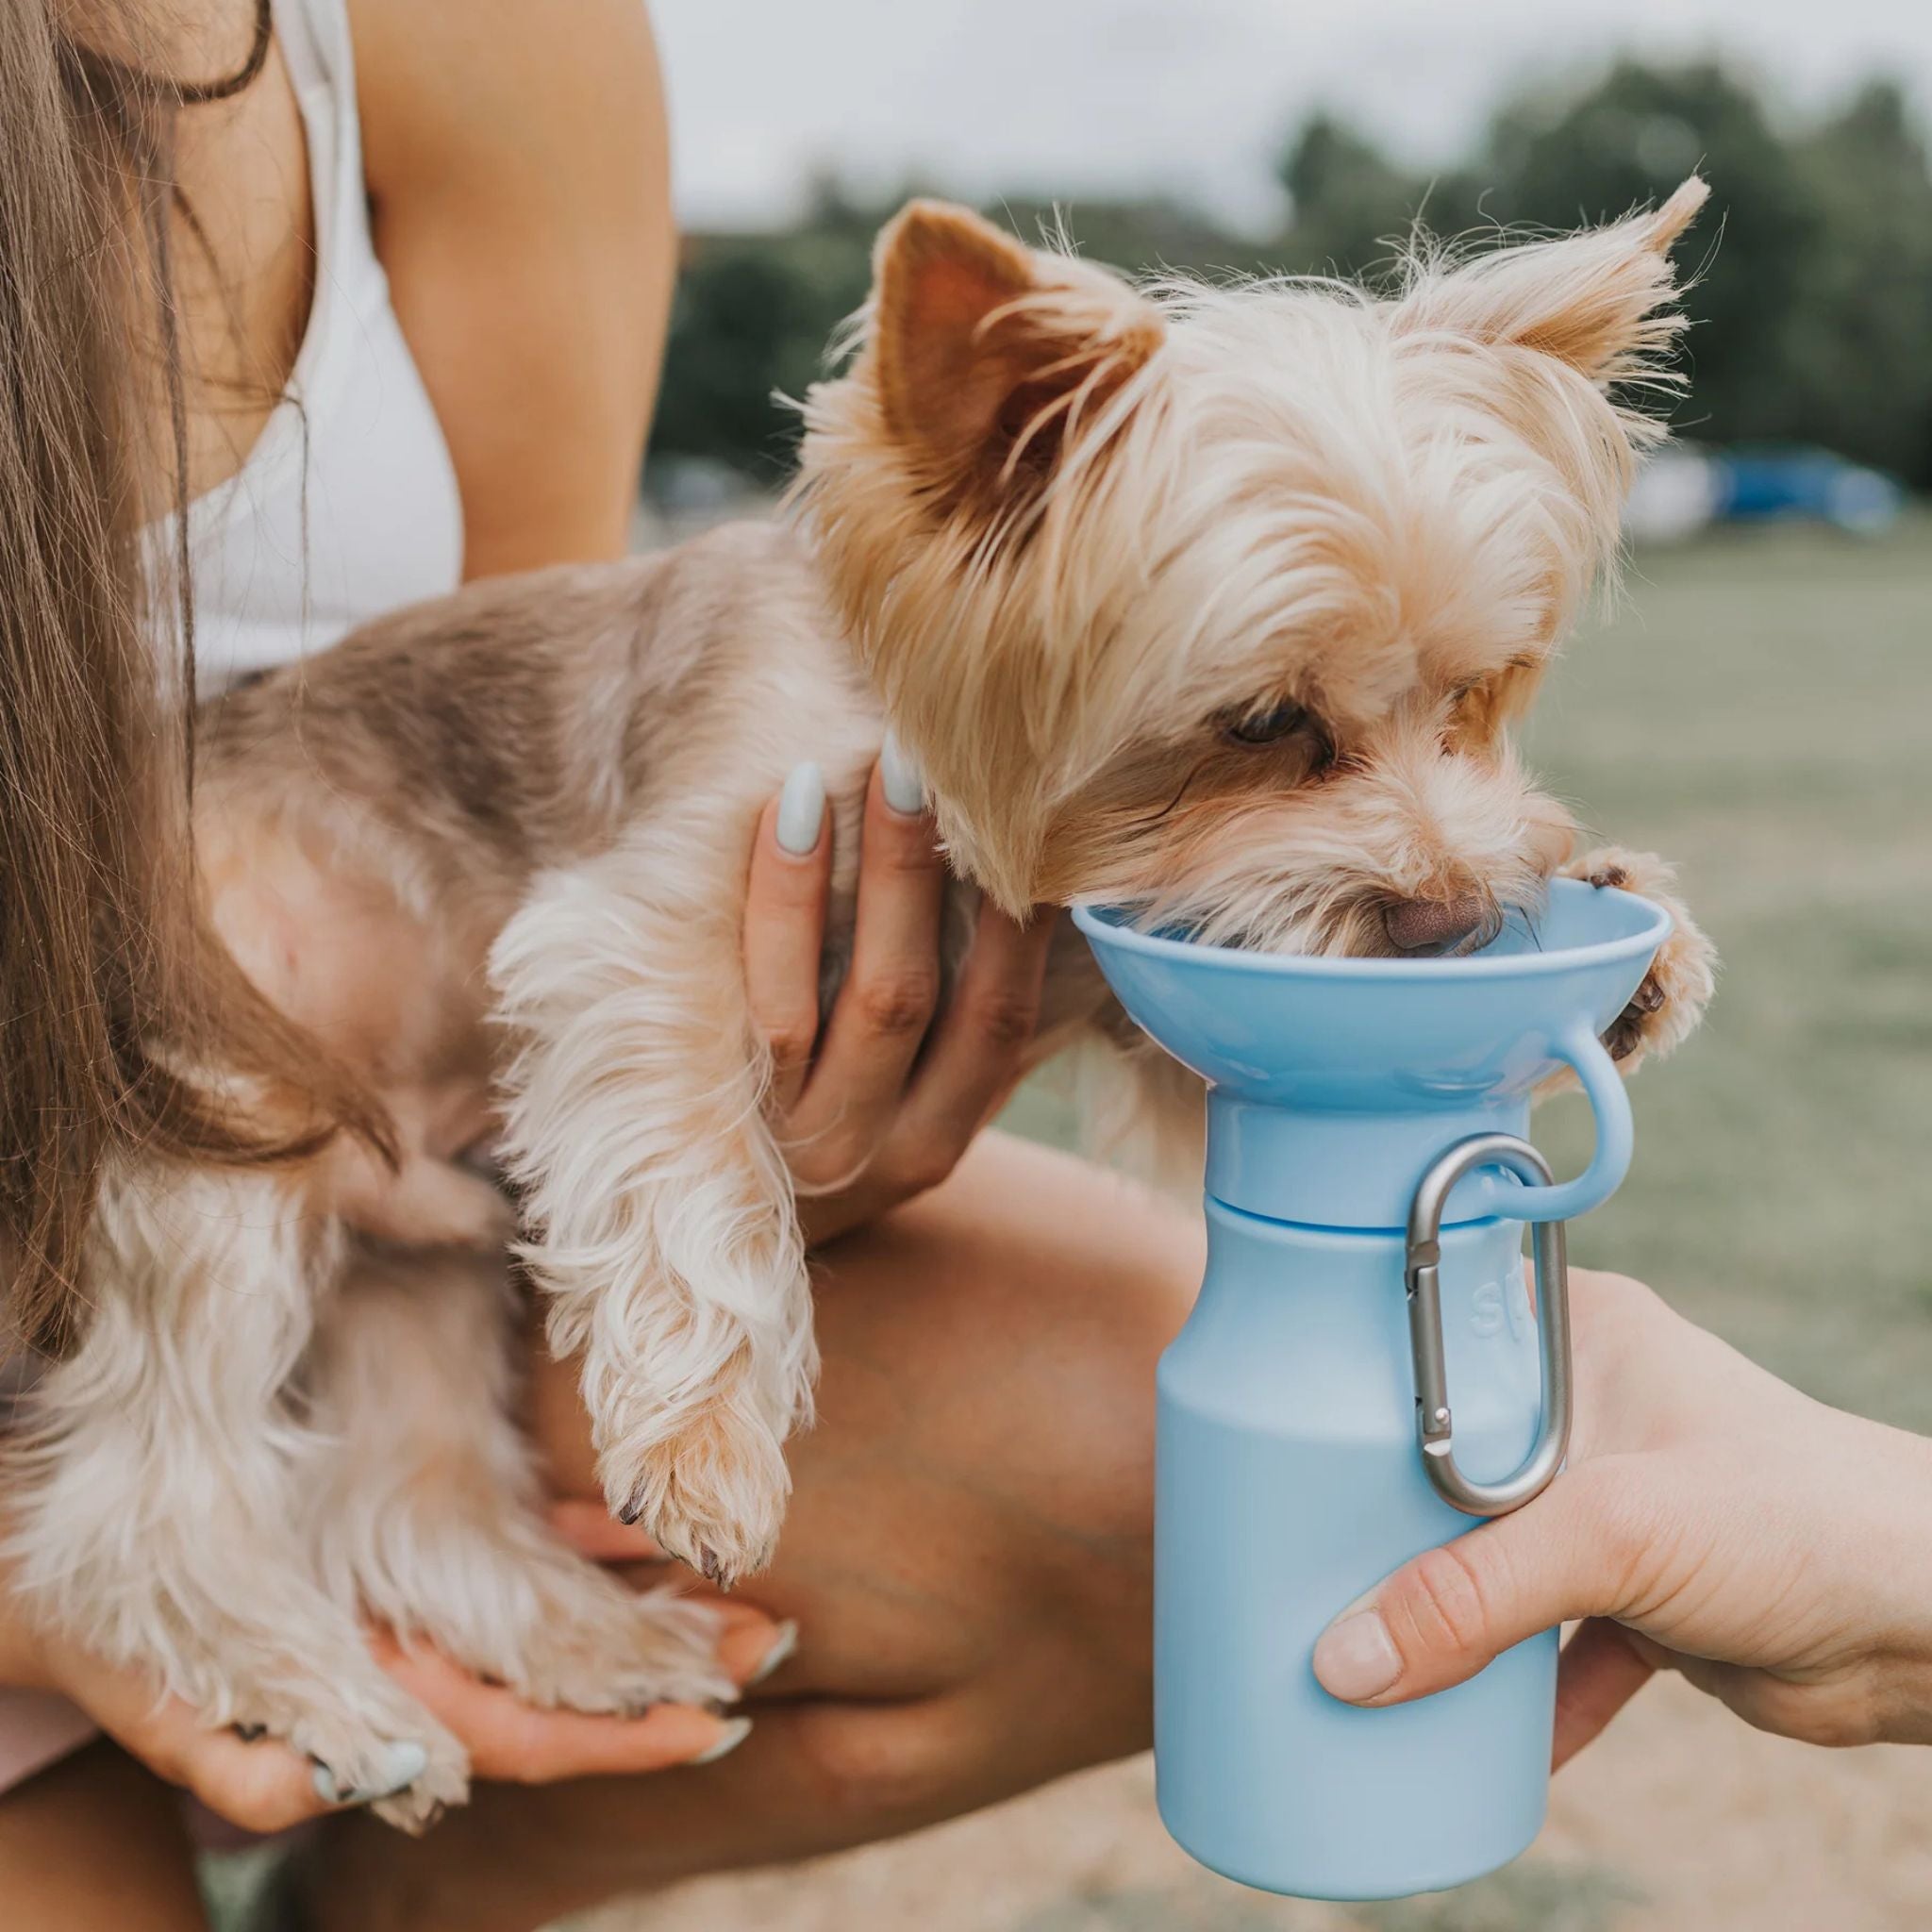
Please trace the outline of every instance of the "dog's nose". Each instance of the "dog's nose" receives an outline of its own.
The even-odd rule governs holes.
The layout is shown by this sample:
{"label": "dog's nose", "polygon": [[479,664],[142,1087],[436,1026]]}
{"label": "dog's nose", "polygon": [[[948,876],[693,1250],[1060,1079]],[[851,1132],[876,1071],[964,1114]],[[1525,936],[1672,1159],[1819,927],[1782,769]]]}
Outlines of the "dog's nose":
{"label": "dog's nose", "polygon": [[1469,891],[1452,900],[1423,899],[1393,902],[1385,908],[1384,923],[1390,941],[1400,953],[1418,956],[1436,956],[1450,953],[1478,931],[1484,923],[1489,909],[1482,894]]}

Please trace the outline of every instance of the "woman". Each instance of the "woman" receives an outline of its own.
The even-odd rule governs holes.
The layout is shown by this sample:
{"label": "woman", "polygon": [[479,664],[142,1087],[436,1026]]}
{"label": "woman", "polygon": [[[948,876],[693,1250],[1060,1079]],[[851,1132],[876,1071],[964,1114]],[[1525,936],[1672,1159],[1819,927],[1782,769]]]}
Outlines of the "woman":
{"label": "woman", "polygon": [[[0,450],[0,651],[7,789],[0,1226],[23,1331],[56,1343],[93,1166],[135,1135],[225,1158],[269,1158],[330,1128],[380,1137],[380,1119],[237,987],[182,895],[179,647],[166,590],[191,584],[201,688],[330,641],[374,609],[482,574],[621,549],[662,336],[673,253],[656,64],[636,0],[277,0],[271,18],[247,0],[13,0],[0,17],[0,345],[9,362]],[[910,774],[873,787],[856,970],[813,1058],[815,966],[826,854],[793,855],[774,803],[751,865],[748,952],[804,1183],[860,1176],[819,1199],[823,1424],[795,1452],[796,1494],[779,1563],[755,1594],[804,1634],[738,1610],[722,1642],[741,1681],[763,1672],[750,1740],[720,1760],[725,1726],[710,1712],[658,1711],[633,1724],[528,1713],[430,1657],[391,1661],[471,1743],[491,1784],[418,1845],[341,1813],[312,1841],[286,1907],[321,1928],[525,1928],[607,1896],[701,1871],[801,1856],[917,1825],[1145,1743],[1151,1370],[1198,1276],[1196,1232],[1099,1173],[976,1132],[1008,1090],[1038,982],[1038,942],[994,920],[930,1046],[939,866]],[[0,1797],[0,1896],[35,1927],[201,1925],[169,1780],[243,1824],[270,1828],[325,1809],[290,1753],[220,1734],[12,1626],[0,1610],[0,1681],[64,1693],[123,1745],[41,1743],[45,1765]],[[649,1560],[597,1506],[569,1370],[538,1365],[534,1408],[568,1526],[599,1555]],[[279,1143],[172,1089],[165,1070],[182,1048],[229,1055],[294,1101]],[[1406,1695],[1421,1664],[1369,1695]]]}

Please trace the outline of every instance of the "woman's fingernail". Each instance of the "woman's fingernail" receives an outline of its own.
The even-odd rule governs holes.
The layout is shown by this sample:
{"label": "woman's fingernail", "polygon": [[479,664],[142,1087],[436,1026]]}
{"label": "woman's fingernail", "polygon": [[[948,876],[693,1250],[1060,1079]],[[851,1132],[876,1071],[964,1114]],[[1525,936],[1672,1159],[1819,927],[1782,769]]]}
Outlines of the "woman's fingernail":
{"label": "woman's fingernail", "polygon": [[738,1747],[751,1732],[753,1720],[741,1716],[728,1721],[724,1724],[719,1737],[705,1752],[686,1761],[692,1766],[703,1766],[717,1762]]}
{"label": "woman's fingernail", "polygon": [[822,831],[825,806],[825,789],[822,769],[816,762],[807,761],[792,768],[781,789],[774,833],[781,849],[793,856],[806,856],[816,850]]}
{"label": "woman's fingernail", "polygon": [[374,1779],[368,1787],[340,1787],[334,1770],[325,1762],[317,1761],[312,1776],[313,1789],[325,1803],[334,1806],[355,1806],[391,1796],[412,1785],[423,1774],[427,1764],[427,1752],[420,1742],[404,1740],[388,1743]]}
{"label": "woman's fingernail", "polygon": [[792,1656],[797,1649],[799,1631],[795,1620],[787,1620],[779,1624],[772,1643],[746,1682],[747,1689],[763,1682]]}
{"label": "woman's fingernail", "polygon": [[888,803],[895,811],[908,815],[920,813],[925,808],[926,797],[923,770],[917,758],[904,748],[893,732],[889,730],[885,735],[879,757],[883,791]]}
{"label": "woman's fingernail", "polygon": [[1388,1690],[1401,1674],[1402,1661],[1379,1612],[1370,1609],[1345,1615],[1324,1630],[1314,1648],[1312,1662],[1317,1679],[1330,1694],[1345,1702],[1361,1702]]}

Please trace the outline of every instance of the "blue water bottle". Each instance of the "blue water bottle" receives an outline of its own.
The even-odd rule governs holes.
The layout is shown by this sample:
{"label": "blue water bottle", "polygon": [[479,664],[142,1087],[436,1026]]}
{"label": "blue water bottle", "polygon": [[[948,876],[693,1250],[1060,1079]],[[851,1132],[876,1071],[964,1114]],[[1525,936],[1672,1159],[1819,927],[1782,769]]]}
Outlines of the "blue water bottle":
{"label": "blue water bottle", "polygon": [[[1461,959],[1327,959],[1245,954],[1134,931],[1104,909],[1075,915],[1129,1015],[1209,1084],[1206,1201],[1209,1256],[1198,1305],[1158,1368],[1155,1674],[1157,1788],[1163,1822],[1192,1857],[1231,1877],[1273,1892],[1344,1901],[1400,1896],[1459,1885],[1508,1862],[1536,1837],[1547,1806],[1557,1633],[1519,1644],[1468,1683],[1407,1706],[1368,1711],[1330,1699],[1312,1676],[1311,1649],[1330,1618],[1407,1558],[1534,1496],[1559,1467],[1568,1432],[1568,1337],[1561,1223],[1607,1198],[1628,1169],[1632,1130],[1626,1093],[1598,1037],[1625,1007],[1671,927],[1666,913],[1632,894],[1558,880],[1534,929],[1518,920],[1484,951]],[[1598,1144],[1587,1172],[1560,1186],[1525,1139],[1531,1088],[1567,1063],[1595,1110]],[[1537,1224],[1535,1310],[1521,1269],[1524,1224]]]}

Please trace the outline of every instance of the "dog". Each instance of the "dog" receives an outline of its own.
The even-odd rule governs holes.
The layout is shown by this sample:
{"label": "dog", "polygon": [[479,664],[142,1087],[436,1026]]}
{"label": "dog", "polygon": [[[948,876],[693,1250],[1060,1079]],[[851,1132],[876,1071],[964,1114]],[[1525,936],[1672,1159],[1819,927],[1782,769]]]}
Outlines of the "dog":
{"label": "dog", "polygon": [[[768,1559],[787,1498],[786,1439],[810,1418],[815,1362],[808,1259],[741,964],[742,879],[760,810],[799,760],[822,766],[835,860],[824,998],[846,972],[864,791],[888,728],[922,768],[951,871],[944,970],[958,972],[981,902],[1024,920],[1098,901],[1223,944],[1306,953],[1435,955],[1477,946],[1561,872],[1668,896],[1658,860],[1577,850],[1576,826],[1519,764],[1508,733],[1618,543],[1620,508],[1679,325],[1669,252],[1707,193],[1693,178],[1652,213],[1462,260],[1420,253],[1391,293],[1303,280],[1135,285],[1063,251],[1029,249],[962,209],[917,202],[885,229],[845,372],[810,391],[791,515],[720,529],[659,556],[473,585],[226,696],[206,715],[196,819],[202,877],[221,930],[258,986],[382,1093],[396,1132],[392,1164],[344,1140],[297,1167],[252,1173],[129,1162],[104,1186],[90,1272],[98,1303],[83,1341],[44,1374],[5,1484],[18,1586],[32,1612],[191,1700],[209,1723],[266,1729],[409,1829],[466,1794],[462,1748],[370,1660],[358,1620],[372,1615],[538,1703],[597,1711],[725,1696],[708,1611],[668,1593],[636,1598],[549,1538],[513,1413],[510,1241],[546,1303],[550,1346],[576,1359],[610,1507],[721,1585]],[[1189,1134],[1201,1113],[1195,1083],[1137,1040],[1078,944],[1057,933],[1030,1054],[1101,1053],[1141,1114]],[[1610,1041],[1629,1068],[1691,1029],[1712,988],[1709,946],[1675,906],[1676,926]],[[508,1193],[462,1156],[495,1142]]]}

